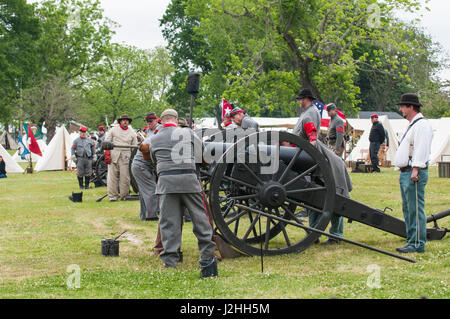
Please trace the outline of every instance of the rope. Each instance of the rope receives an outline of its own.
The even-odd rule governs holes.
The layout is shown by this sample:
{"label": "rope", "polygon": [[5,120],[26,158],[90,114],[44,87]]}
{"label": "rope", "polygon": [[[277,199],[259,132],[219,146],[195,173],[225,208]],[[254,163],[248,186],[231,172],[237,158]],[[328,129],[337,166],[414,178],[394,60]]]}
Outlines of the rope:
{"label": "rope", "polygon": [[419,220],[418,201],[418,183],[416,180],[415,185],[416,204],[416,231],[415,246],[416,250],[420,245],[419,241],[420,233]]}

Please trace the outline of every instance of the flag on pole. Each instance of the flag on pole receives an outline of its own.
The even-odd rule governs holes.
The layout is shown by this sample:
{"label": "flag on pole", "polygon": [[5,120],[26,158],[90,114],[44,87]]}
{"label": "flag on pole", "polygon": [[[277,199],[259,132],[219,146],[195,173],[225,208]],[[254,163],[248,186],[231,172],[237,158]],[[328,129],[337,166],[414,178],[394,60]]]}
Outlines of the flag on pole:
{"label": "flag on pole", "polygon": [[42,153],[38,144],[32,131],[31,130],[31,126],[28,126],[28,136],[30,139],[29,150],[33,153],[38,154],[36,155],[42,156]]}
{"label": "flag on pole", "polygon": [[18,146],[18,154],[21,158],[22,160],[26,160],[26,155],[29,154],[30,154],[30,152],[27,148],[23,142],[20,134],[19,133]]}
{"label": "flag on pole", "polygon": [[231,112],[232,108],[231,104],[226,100],[223,97],[222,102],[222,121],[224,117]]}
{"label": "flag on pole", "polygon": [[[327,104],[325,104],[317,100],[314,100],[313,103],[318,109],[321,115],[321,127],[325,127],[328,128],[331,119],[329,116],[327,111],[326,110]],[[346,127],[346,118],[344,113],[336,109],[336,114],[341,117],[344,121]],[[324,111],[325,109],[325,113]]]}
{"label": "flag on pole", "polygon": [[33,132],[33,134],[36,140],[43,139],[43,135],[44,136],[41,129],[37,124],[31,123],[23,123],[23,125],[25,132],[27,132],[28,137],[26,138],[30,138],[29,133],[29,128],[31,128],[31,132]]}

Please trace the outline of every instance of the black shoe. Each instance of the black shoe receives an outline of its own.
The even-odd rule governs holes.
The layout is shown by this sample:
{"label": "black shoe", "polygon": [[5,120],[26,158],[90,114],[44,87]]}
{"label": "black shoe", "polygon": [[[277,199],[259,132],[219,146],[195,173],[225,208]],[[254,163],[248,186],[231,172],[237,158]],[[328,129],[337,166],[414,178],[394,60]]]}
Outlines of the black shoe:
{"label": "black shoe", "polygon": [[336,240],[328,239],[327,241],[322,244],[327,245],[331,245],[340,244],[340,242]]}
{"label": "black shoe", "polygon": [[215,258],[211,259],[213,260],[208,261],[204,261],[200,262],[201,270],[201,278],[217,277],[218,275],[217,259]]}
{"label": "black shoe", "polygon": [[179,257],[178,261],[179,263],[183,262],[183,252],[181,251],[178,252]]}
{"label": "black shoe", "polygon": [[405,247],[400,247],[396,249],[398,252],[403,253],[424,253],[425,251],[425,249],[423,248],[417,248],[410,246],[403,246]]}
{"label": "black shoe", "polygon": [[150,217],[144,219],[147,221],[156,221],[160,219],[156,216],[157,217]]}
{"label": "black shoe", "polygon": [[320,240],[318,239],[313,243],[315,244],[319,244],[320,242]]}

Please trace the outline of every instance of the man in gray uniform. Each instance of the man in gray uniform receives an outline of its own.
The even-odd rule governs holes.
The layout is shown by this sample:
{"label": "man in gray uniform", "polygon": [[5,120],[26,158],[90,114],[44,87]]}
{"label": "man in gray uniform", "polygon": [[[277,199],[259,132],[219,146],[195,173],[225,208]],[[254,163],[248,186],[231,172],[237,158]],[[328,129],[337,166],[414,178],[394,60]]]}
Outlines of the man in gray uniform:
{"label": "man in gray uniform", "polygon": [[[319,151],[325,155],[334,169],[339,168],[344,169],[344,173],[346,173],[345,164],[337,162],[335,166],[331,158],[326,154],[324,144],[317,141],[317,135],[320,130],[321,118],[318,108],[313,103],[314,97],[312,93],[309,89],[302,90],[297,98],[302,109],[299,119],[294,129],[294,134],[298,135],[306,139],[313,145],[319,149]],[[343,237],[343,218],[336,215],[332,215],[330,233],[334,235]],[[315,228],[320,220],[321,214],[308,210],[309,220],[309,226]],[[329,244],[335,244],[339,241],[329,239],[326,243]],[[336,181],[336,176],[341,174],[334,174],[335,180]],[[319,239],[315,242],[318,243]]]}
{"label": "man in gray uniform", "polygon": [[337,156],[342,157],[344,149],[344,132],[345,124],[343,119],[337,114],[336,110],[336,106],[333,102],[327,105],[327,112],[331,119],[329,124],[328,133],[328,145],[333,151]]}
{"label": "man in gray uniform", "polygon": [[[163,249],[160,256],[166,267],[176,267],[180,259],[179,250],[181,245],[183,216],[184,208],[187,208],[192,219],[194,235],[197,237],[200,254],[200,266],[205,267],[211,267],[217,269],[217,262],[214,255],[215,245],[212,239],[213,230],[207,214],[206,207],[202,197],[202,188],[196,174],[195,157],[195,151],[201,152],[202,146],[201,140],[196,137],[192,130],[177,127],[178,123],[178,113],[172,109],[167,109],[161,114],[161,118],[163,126],[156,135],[151,138],[150,144],[152,157],[156,160],[158,177],[157,193],[160,197],[160,227]],[[217,276],[217,270],[212,274]]]}
{"label": "man in gray uniform", "polygon": [[157,194],[156,196],[156,180],[154,164],[149,156],[149,151],[150,139],[154,134],[150,131],[147,136],[141,144],[134,157],[132,162],[131,169],[133,175],[139,187],[140,209],[140,220],[147,220],[149,221],[158,220],[159,210],[159,199]]}
{"label": "man in gray uniform", "polygon": [[102,153],[101,145],[102,143],[105,139],[105,130],[104,126],[98,126],[98,130],[97,132],[98,138],[97,143],[95,149],[96,154],[98,155]]}
{"label": "man in gray uniform", "polygon": [[249,115],[245,114],[244,114],[243,110],[238,107],[235,107],[230,113],[230,117],[236,125],[242,128],[243,129],[247,129],[252,128],[256,130],[257,131],[259,131],[259,126],[257,122],[252,119]]}
{"label": "man in gray uniform", "polygon": [[[80,136],[74,140],[71,150],[72,157],[74,161],[77,165],[77,175],[80,189],[89,189],[90,176],[92,173],[92,158],[94,154],[94,144],[90,137],[87,136],[87,131],[86,127],[80,127]],[[83,176],[85,184],[83,188]]]}

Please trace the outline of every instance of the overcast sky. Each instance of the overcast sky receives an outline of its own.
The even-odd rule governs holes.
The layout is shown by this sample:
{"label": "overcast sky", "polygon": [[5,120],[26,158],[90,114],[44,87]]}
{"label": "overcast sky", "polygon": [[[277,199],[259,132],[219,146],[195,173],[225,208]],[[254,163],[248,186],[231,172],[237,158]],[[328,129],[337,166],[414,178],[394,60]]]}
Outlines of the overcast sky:
{"label": "overcast sky", "polygon": [[[116,42],[129,44],[144,49],[150,49],[156,46],[166,44],[162,36],[158,21],[163,15],[171,0],[101,0],[106,16],[120,24],[120,27],[115,29],[116,33],[113,39]],[[440,43],[446,52],[446,56],[450,56],[450,21],[449,23],[450,4],[450,0],[431,0],[428,6],[431,10],[430,12],[423,10],[419,13],[423,14],[421,25],[425,28],[426,33],[430,34],[434,40]],[[441,73],[441,77],[450,81],[450,70],[448,69]],[[409,14],[403,14],[400,16],[406,20],[411,20],[413,15]],[[38,0],[30,0],[27,2],[34,2]]]}

